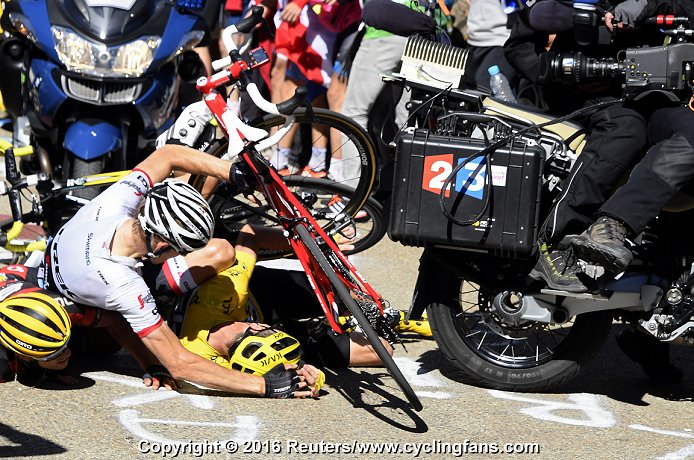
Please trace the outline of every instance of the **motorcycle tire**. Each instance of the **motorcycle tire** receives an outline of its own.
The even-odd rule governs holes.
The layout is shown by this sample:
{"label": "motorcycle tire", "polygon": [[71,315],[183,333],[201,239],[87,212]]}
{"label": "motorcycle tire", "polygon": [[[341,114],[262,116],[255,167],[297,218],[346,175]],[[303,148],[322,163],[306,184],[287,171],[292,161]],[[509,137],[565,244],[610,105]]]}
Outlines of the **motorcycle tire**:
{"label": "motorcycle tire", "polygon": [[[458,371],[463,381],[476,386],[508,391],[543,392],[571,380],[595,355],[608,335],[612,322],[612,315],[610,311],[593,312],[580,315],[563,325],[556,326],[529,321],[523,328],[506,325],[494,314],[491,303],[496,291],[487,286],[478,284],[469,278],[455,275],[445,276],[438,273],[427,278],[431,284],[427,292],[438,292],[425,301],[433,335],[443,355]],[[472,311],[476,306],[480,314]],[[534,337],[535,332],[543,338]],[[531,345],[537,341],[534,349]],[[559,332],[552,332],[555,327]]]}
{"label": "motorcycle tire", "polygon": [[[69,177],[74,178],[78,178],[103,173],[105,169],[106,157],[102,157],[88,162],[78,158],[73,158],[72,170]],[[78,197],[90,200],[96,197],[103,189],[100,187],[86,187],[72,191],[71,194]]]}

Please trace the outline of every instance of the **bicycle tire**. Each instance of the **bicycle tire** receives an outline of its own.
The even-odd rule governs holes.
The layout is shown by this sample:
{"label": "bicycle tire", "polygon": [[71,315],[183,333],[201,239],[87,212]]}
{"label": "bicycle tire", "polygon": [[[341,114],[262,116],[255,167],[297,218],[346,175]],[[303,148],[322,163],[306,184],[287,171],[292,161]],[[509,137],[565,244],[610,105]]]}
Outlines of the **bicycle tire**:
{"label": "bicycle tire", "polygon": [[[378,243],[384,237],[386,230],[382,205],[374,199],[369,197],[361,208],[351,213],[346,210],[355,208],[351,206],[354,190],[350,187],[328,179],[310,178],[298,176],[287,176],[282,179],[296,195],[309,194],[317,200],[312,204],[305,202],[306,207],[317,220],[325,231],[339,238],[335,223],[326,214],[328,201],[338,198],[345,207],[344,213],[352,217],[353,231],[357,235],[353,240],[344,236],[344,241],[353,244],[354,248],[343,252],[348,255],[358,253],[367,249]],[[258,223],[266,226],[274,224],[254,214],[250,216],[251,211],[247,209],[242,209],[222,197],[215,195],[210,201],[218,221],[215,230],[215,237],[233,240],[235,236],[244,223]],[[292,252],[275,252],[260,251],[258,259],[265,260],[289,256]],[[343,233],[350,233],[348,228]],[[268,210],[267,206],[261,209]]]}
{"label": "bicycle tire", "polygon": [[[352,214],[361,207],[370,195],[376,178],[377,168],[377,163],[375,146],[367,132],[350,118],[330,110],[318,108],[299,108],[294,113],[297,125],[308,125],[312,127],[320,125],[335,129],[346,136],[347,140],[340,145],[340,149],[351,141],[359,155],[360,167],[358,174],[350,177],[337,178],[337,182],[350,186],[355,190],[353,208],[347,211]],[[283,125],[286,117],[275,115],[267,115],[262,120],[254,122],[252,126],[268,130]],[[338,147],[331,147],[329,156],[332,158]],[[299,173],[298,169],[288,171]],[[312,139],[312,146],[317,140]]]}
{"label": "bicycle tire", "polygon": [[337,274],[335,269],[305,226],[300,224],[295,227],[296,232],[305,247],[329,280],[334,291],[356,320],[370,344],[390,374],[401,389],[409,402],[416,411],[420,411],[423,407],[418,397],[384,346],[375,330],[355,300],[350,294],[349,289]]}

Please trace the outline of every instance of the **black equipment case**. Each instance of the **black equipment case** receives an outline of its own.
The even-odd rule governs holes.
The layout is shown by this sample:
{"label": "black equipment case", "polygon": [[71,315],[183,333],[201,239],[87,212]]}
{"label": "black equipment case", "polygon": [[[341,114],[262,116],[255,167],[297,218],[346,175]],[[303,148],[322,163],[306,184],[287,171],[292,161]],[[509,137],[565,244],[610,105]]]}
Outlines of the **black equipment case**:
{"label": "black equipment case", "polygon": [[405,245],[422,247],[439,246],[486,251],[498,256],[515,257],[529,256],[535,247],[538,229],[540,194],[544,161],[544,151],[542,147],[519,141],[507,144],[491,154],[491,182],[485,186],[486,169],[483,165],[475,177],[471,177],[485,157],[481,156],[468,162],[457,174],[444,201],[447,211],[460,221],[472,220],[483,208],[485,194],[491,193],[488,207],[479,219],[471,225],[463,226],[449,220],[440,208],[439,195],[445,181],[455,166],[479,152],[485,147],[484,141],[480,140],[432,134],[430,130],[410,128],[400,134],[397,144],[393,193],[388,233],[390,238]]}

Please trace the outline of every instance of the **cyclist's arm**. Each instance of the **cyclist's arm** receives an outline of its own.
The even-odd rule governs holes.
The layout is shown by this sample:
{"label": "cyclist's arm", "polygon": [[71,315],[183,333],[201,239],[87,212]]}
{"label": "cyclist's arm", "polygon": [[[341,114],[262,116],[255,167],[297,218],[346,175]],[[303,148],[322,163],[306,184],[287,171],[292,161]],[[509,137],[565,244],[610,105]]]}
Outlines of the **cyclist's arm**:
{"label": "cyclist's arm", "polygon": [[231,163],[229,161],[220,159],[194,149],[181,145],[168,144],[155,151],[135,167],[148,175],[153,185],[154,184],[161,182],[168,177],[174,171],[193,174],[200,174],[209,176],[224,180],[228,180]]}
{"label": "cyclist's arm", "polygon": [[291,246],[281,230],[277,228],[272,228],[245,224],[241,229],[235,246],[235,250],[245,252],[256,257],[259,249],[275,250],[273,249],[286,250],[291,249]]}
{"label": "cyclist's arm", "polygon": [[[180,379],[195,383],[209,388],[241,394],[265,396],[266,392],[265,378],[222,367],[212,361],[201,357],[185,349],[176,336],[166,324],[162,325],[142,338],[143,342],[159,359],[175,379]],[[319,388],[307,389],[307,385],[315,385],[319,372],[312,366],[307,365],[302,368],[295,370],[302,382],[297,387],[302,390],[293,392],[293,397],[299,398],[316,396]]]}
{"label": "cyclist's arm", "polygon": [[[201,357],[189,351],[183,347],[176,336],[166,324],[162,325],[142,338],[143,342],[154,354],[169,371],[175,379],[181,379],[215,389],[241,394],[249,394],[261,396],[265,394],[265,383],[262,377],[227,369]],[[302,396],[309,396],[308,391]]]}

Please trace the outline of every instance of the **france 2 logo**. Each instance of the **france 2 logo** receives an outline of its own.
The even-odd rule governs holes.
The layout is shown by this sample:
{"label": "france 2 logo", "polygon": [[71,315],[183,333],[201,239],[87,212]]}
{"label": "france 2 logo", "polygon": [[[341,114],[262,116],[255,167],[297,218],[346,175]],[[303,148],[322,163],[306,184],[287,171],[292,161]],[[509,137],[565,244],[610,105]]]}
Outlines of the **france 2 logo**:
{"label": "france 2 logo", "polygon": [[[439,195],[446,179],[453,171],[454,154],[443,154],[441,155],[433,155],[425,157],[422,184],[422,189]],[[455,191],[460,192],[465,188],[464,195],[482,200],[484,195],[486,172],[484,164],[481,169],[475,176],[471,177],[475,171],[486,158],[480,157],[466,163],[456,174],[455,181]],[[492,165],[492,185],[497,186],[506,186],[507,167]],[[445,192],[445,197],[450,197],[450,182]],[[465,159],[460,157],[456,164],[462,163]]]}

